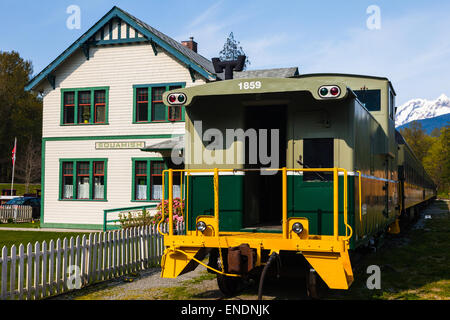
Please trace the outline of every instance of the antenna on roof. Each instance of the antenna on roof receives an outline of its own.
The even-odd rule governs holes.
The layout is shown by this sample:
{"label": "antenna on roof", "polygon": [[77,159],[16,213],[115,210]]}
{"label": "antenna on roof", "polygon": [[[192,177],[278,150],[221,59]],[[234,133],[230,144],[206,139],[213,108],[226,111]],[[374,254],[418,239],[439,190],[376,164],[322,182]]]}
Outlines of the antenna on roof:
{"label": "antenna on roof", "polygon": [[245,55],[241,55],[239,56],[238,56],[237,60],[227,61],[222,61],[221,62],[219,58],[213,58],[212,61],[214,68],[216,73],[221,73],[225,71],[225,80],[232,80],[233,78],[233,72],[236,71],[242,71],[244,67],[245,63],[246,57]]}

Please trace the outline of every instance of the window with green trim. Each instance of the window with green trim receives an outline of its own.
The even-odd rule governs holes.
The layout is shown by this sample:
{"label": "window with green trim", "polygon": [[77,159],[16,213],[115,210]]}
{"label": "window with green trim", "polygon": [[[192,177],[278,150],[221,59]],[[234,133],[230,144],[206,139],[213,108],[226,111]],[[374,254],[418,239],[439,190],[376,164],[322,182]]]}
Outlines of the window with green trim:
{"label": "window with green trim", "polygon": [[184,121],[184,107],[182,106],[167,107],[163,101],[163,94],[168,91],[179,89],[185,87],[185,83],[174,83],[170,84],[139,85],[134,86],[134,116],[133,123],[173,122]]}
{"label": "window with green trim", "polygon": [[72,125],[107,124],[108,114],[108,105],[109,87],[100,87],[98,88],[64,89],[61,90],[62,98],[61,125]]}
{"label": "window with green trim", "polygon": [[[163,186],[162,181],[163,175],[163,171],[170,168],[175,169],[182,169],[182,167],[176,166],[170,163],[168,159],[145,158],[143,159],[133,159],[133,180],[132,201],[158,201],[162,200]],[[181,175],[180,171],[173,174],[173,186],[174,184],[173,194],[174,198],[180,197]]]}
{"label": "window with green trim", "polygon": [[62,200],[106,200],[106,159],[89,159],[87,160],[82,159],[78,160],[61,160],[60,198]]}

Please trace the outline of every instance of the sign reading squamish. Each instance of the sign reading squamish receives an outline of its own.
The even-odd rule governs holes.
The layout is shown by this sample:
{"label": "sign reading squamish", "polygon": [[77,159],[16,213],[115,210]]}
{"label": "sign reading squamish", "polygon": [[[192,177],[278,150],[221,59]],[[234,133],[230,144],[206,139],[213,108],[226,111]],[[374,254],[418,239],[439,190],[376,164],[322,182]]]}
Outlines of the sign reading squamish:
{"label": "sign reading squamish", "polygon": [[141,149],[146,147],[146,146],[145,142],[96,142],[95,146],[97,150],[116,149]]}

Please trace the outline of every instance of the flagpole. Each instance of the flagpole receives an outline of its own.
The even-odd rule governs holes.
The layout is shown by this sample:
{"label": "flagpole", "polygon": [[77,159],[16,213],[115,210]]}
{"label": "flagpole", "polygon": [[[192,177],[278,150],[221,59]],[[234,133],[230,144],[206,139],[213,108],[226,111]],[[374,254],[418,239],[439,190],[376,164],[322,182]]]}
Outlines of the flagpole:
{"label": "flagpole", "polygon": [[16,152],[17,138],[15,138],[15,140],[13,152],[13,158],[12,156],[13,163],[12,180],[11,184],[11,188],[10,195],[13,196],[14,177],[15,169]]}

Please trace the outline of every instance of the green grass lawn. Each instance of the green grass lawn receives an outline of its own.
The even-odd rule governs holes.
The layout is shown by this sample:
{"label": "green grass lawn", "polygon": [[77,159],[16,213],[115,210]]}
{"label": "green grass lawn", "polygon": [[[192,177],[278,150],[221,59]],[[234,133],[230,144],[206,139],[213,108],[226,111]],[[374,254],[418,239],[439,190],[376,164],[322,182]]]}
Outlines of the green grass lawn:
{"label": "green grass lawn", "polygon": [[26,252],[26,246],[28,243],[32,243],[34,249],[35,242],[39,242],[41,243],[44,241],[48,242],[53,239],[55,242],[59,237],[62,241],[65,237],[69,240],[71,236],[72,237],[80,236],[80,238],[85,234],[86,234],[88,237],[89,233],[77,233],[57,232],[18,231],[0,230],[0,248],[3,248],[3,246],[7,246],[9,249],[14,243],[18,249],[20,244],[24,244]]}
{"label": "green grass lawn", "polygon": [[25,228],[36,229],[40,228],[40,223],[41,222],[37,221],[33,223],[10,223],[4,224],[0,223],[0,228]]}
{"label": "green grass lawn", "polygon": [[[25,193],[25,185],[23,184],[18,184],[14,183],[14,189],[17,190],[16,195],[19,196],[23,196]],[[30,183],[29,188],[29,189],[27,193],[34,193],[37,191],[35,190],[41,189],[41,185],[39,184],[35,184],[31,185]],[[8,191],[11,187],[11,184],[3,183],[5,184],[0,184],[0,191],[4,189],[8,189]]]}
{"label": "green grass lawn", "polygon": [[[441,299],[450,300],[450,215],[447,204],[443,201],[435,201],[434,206],[439,209],[448,211],[437,214],[433,214],[429,220],[424,220],[424,227],[407,231],[405,235],[391,236],[383,247],[376,252],[368,255],[361,261],[359,269],[355,275],[355,281],[348,292],[333,291],[328,298],[335,299],[355,299],[362,300],[371,299],[394,300],[436,300]],[[378,265],[381,270],[381,290],[367,290],[366,282],[369,276],[366,272],[369,265]]]}

